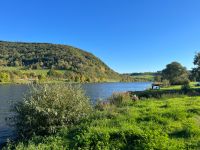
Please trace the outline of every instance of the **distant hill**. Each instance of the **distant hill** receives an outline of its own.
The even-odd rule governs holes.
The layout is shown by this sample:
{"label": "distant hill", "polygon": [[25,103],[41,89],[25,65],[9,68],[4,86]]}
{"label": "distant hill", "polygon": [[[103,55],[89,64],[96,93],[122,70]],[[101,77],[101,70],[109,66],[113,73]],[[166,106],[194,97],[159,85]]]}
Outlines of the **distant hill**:
{"label": "distant hill", "polygon": [[39,70],[47,69],[62,70],[64,71],[65,78],[74,81],[74,80],[84,82],[86,81],[91,82],[117,81],[124,81],[127,79],[123,79],[124,76],[117,73],[111,69],[103,62],[98,58],[92,54],[88,52],[82,50],[71,46],[55,44],[43,43],[32,43],[14,42],[10,42],[0,41],[0,66],[17,67],[26,69]]}

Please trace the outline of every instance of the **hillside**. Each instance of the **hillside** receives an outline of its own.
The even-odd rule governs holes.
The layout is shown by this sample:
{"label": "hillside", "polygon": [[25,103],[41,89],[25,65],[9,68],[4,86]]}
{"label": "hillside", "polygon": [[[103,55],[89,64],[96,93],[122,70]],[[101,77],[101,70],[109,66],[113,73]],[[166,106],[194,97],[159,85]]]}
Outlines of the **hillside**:
{"label": "hillside", "polygon": [[[50,70],[48,69],[60,70],[55,73],[49,73],[49,75],[57,75],[70,81],[85,82],[93,82],[116,81],[121,81],[123,77],[111,69],[97,57],[90,53],[77,48],[71,46],[54,44],[42,43],[32,43],[12,42],[8,42],[0,41],[0,66],[9,67],[20,68],[20,70]],[[62,73],[58,73],[61,69]]]}

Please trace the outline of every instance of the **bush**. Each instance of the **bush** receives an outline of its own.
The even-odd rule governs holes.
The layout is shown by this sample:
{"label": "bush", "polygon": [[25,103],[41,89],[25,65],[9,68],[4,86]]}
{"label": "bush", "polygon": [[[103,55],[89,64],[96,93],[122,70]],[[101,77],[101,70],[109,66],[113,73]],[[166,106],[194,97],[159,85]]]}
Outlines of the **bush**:
{"label": "bush", "polygon": [[44,74],[40,74],[42,75],[38,75],[38,80],[41,81],[45,80],[46,78]]}
{"label": "bush", "polygon": [[189,79],[180,77],[176,79],[174,80],[176,81],[172,81],[174,82],[170,84],[174,85],[185,85],[190,83]]}
{"label": "bush", "polygon": [[9,82],[10,80],[10,74],[6,72],[0,72],[0,82]]}
{"label": "bush", "polygon": [[189,92],[191,88],[189,84],[185,84],[183,85],[182,85],[181,89],[183,92],[183,93],[187,94]]}
{"label": "bush", "polygon": [[25,96],[23,101],[15,104],[13,110],[16,114],[13,119],[15,125],[17,130],[18,134],[23,137],[29,137],[33,135],[33,134],[38,135],[43,135],[55,133],[62,127],[67,126],[73,125],[78,123],[82,120],[87,118],[91,111],[91,107],[88,99],[85,95],[82,89],[78,86],[67,85],[61,84],[53,84],[51,85],[32,85],[27,95]]}
{"label": "bush", "polygon": [[162,82],[164,87],[168,87],[170,84],[169,80],[164,79]]}
{"label": "bush", "polygon": [[118,106],[125,104],[129,101],[131,100],[130,94],[127,92],[125,93],[115,93],[108,99],[111,105],[112,104]]}
{"label": "bush", "polygon": [[105,110],[105,108],[110,107],[110,102],[108,101],[104,101],[100,99],[98,99],[94,108],[101,111]]}

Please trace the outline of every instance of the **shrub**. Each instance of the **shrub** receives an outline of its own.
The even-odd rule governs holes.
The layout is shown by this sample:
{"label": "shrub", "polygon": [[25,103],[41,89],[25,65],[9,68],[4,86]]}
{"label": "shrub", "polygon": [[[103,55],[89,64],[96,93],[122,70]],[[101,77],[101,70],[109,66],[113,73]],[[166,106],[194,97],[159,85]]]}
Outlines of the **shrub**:
{"label": "shrub", "polygon": [[110,102],[109,101],[105,101],[98,99],[100,100],[97,100],[95,107],[95,109],[102,111],[106,109],[105,108],[110,106]]}
{"label": "shrub", "polygon": [[29,75],[30,78],[35,78],[36,77],[36,73],[34,72],[30,72]]}
{"label": "shrub", "polygon": [[175,80],[172,85],[185,85],[190,83],[189,79],[182,77],[180,77],[176,79]]}
{"label": "shrub", "polygon": [[44,74],[40,74],[39,76],[38,74],[38,80],[41,81],[45,80],[45,78],[46,78]]}
{"label": "shrub", "polygon": [[164,87],[168,87],[170,84],[169,80],[164,79],[162,82]]}
{"label": "shrub", "polygon": [[187,94],[189,92],[191,88],[189,84],[185,84],[183,85],[182,85],[181,89],[183,92],[183,93]]}
{"label": "shrub", "polygon": [[125,93],[114,93],[108,100],[110,101],[110,105],[111,104],[118,106],[125,104],[129,101],[131,100],[130,94],[127,92]]}
{"label": "shrub", "polygon": [[29,137],[33,135],[33,134],[38,135],[42,135],[56,133],[61,127],[73,125],[78,123],[82,120],[87,118],[91,111],[91,107],[88,99],[85,95],[83,90],[78,86],[67,85],[61,84],[53,84],[51,85],[31,85],[29,92],[25,96],[23,101],[19,102],[14,105],[13,110],[16,114],[13,119],[15,125],[17,130],[18,134],[23,137]]}
{"label": "shrub", "polygon": [[10,80],[10,74],[6,72],[0,72],[0,82],[9,82]]}

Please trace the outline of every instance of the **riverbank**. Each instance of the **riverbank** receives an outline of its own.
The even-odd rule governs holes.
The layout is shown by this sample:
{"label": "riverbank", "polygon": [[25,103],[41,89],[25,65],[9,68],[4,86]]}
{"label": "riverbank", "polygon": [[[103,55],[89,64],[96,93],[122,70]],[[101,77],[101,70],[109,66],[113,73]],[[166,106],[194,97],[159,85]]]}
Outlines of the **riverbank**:
{"label": "riverbank", "polygon": [[191,83],[194,85],[189,87],[185,86],[172,86],[165,88],[163,88],[156,90],[149,89],[144,91],[129,91],[128,94],[129,92],[132,96],[137,95],[139,99],[145,99],[154,98],[171,97],[177,97],[182,95],[189,96],[199,96],[200,94],[200,88],[199,86],[195,86],[196,84]]}
{"label": "riverbank", "polygon": [[[37,136],[32,137],[32,139],[26,142],[21,141],[15,145],[15,149],[76,149],[80,148],[85,149],[153,149],[196,149],[200,148],[200,130],[199,126],[200,104],[200,97],[195,97],[181,96],[174,98],[150,99],[146,101],[128,101],[120,106],[106,106],[101,110],[96,110],[87,122],[81,124],[68,129],[64,128],[58,133],[55,135],[43,137]],[[12,143],[8,146],[13,147]]]}
{"label": "riverbank", "polygon": [[[121,83],[94,83],[80,84],[81,86],[85,91],[87,97],[89,97],[92,104],[96,104],[98,100],[104,100],[111,96],[114,92],[134,91],[142,91],[150,87],[152,83],[148,82],[143,82],[125,83],[119,82]],[[1,85],[0,88],[0,103],[1,101],[0,110],[0,123],[1,121],[0,128],[0,141],[6,141],[6,137],[7,138],[11,137],[12,133],[12,131],[6,123],[5,119],[10,113],[10,105],[14,103],[14,102],[21,101],[23,100],[23,96],[27,91],[30,87],[27,85],[21,85],[9,84],[7,85]],[[75,85],[79,85],[77,84],[72,84]],[[43,85],[45,84],[41,84],[39,85]]]}
{"label": "riverbank", "polygon": [[[10,149],[14,148],[19,150],[24,149],[88,149],[162,149],[200,149],[200,126],[199,122],[200,108],[200,89],[196,87],[194,83],[192,83],[193,87],[185,91],[181,88],[172,88],[157,90],[148,90],[139,92],[127,93],[116,93],[104,102],[97,103],[90,114],[89,118],[73,126],[64,126],[55,134],[51,134],[40,136],[33,136],[28,140],[23,139],[14,143],[10,142],[6,148]],[[143,96],[150,93],[153,96],[147,97]],[[195,95],[190,95],[191,91]],[[53,90],[48,91],[52,94]],[[139,93],[144,95],[140,97]],[[137,97],[133,97],[136,93]],[[169,92],[176,92],[174,93],[167,93]],[[50,86],[48,87],[52,88],[54,87]]]}
{"label": "riverbank", "polygon": [[93,84],[98,83],[96,84],[101,83],[132,83],[145,82],[143,83],[148,82],[152,82],[150,81],[141,81],[139,80],[126,82],[124,81],[111,80],[98,82],[76,82],[65,80],[66,79],[60,80],[54,80],[50,79],[45,81],[33,80],[19,79],[21,80],[17,80],[10,82],[0,82],[0,85],[5,85],[12,84],[21,85],[36,84],[34,83],[39,84],[50,84],[65,83],[71,83],[69,84],[75,83],[84,84],[89,83]]}
{"label": "riverbank", "polygon": [[143,76],[132,77],[127,75],[120,75],[117,77],[113,77],[108,74],[106,77],[101,76],[93,78],[94,77],[86,77],[83,73],[77,72],[76,73],[69,70],[64,70],[44,69],[30,69],[22,67],[6,67],[0,66],[0,84],[13,84],[11,83],[17,84],[21,84],[38,83],[67,83],[71,82],[80,83],[95,83],[114,82],[143,82],[152,81],[152,78],[147,78]]}

